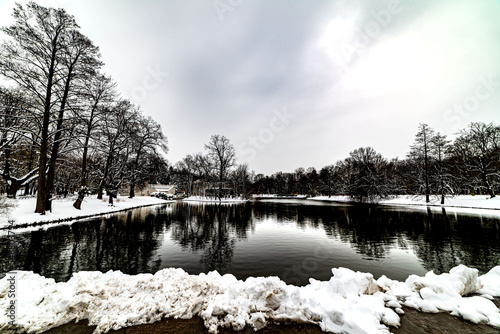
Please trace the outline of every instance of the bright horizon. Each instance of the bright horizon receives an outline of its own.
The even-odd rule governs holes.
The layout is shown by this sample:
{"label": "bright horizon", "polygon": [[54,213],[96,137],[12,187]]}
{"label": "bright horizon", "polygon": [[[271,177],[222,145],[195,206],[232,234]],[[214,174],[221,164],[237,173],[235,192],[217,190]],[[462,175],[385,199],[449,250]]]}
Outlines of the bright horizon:
{"label": "bright horizon", "polygon": [[[419,123],[426,123],[436,131],[451,136],[472,122],[500,123],[500,39],[500,1],[480,1],[366,1],[274,2],[174,1],[163,2],[46,0],[37,2],[43,6],[64,7],[76,20],[83,32],[100,48],[105,66],[103,71],[114,78],[121,93],[160,123],[169,141],[168,161],[173,164],[188,154],[201,152],[212,134],[221,134],[229,138],[236,148],[238,163],[246,163],[257,173],[271,174],[279,171],[290,172],[299,167],[323,167],[345,158],[356,148],[370,146],[387,158],[404,158],[414,140]],[[0,0],[0,26],[11,25],[14,0]]]}

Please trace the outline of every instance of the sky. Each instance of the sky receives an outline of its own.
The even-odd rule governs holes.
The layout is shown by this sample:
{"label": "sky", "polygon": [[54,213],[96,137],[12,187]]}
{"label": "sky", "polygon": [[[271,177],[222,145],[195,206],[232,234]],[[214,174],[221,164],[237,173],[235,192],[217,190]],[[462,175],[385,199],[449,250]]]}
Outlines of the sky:
{"label": "sky", "polygon": [[[46,6],[63,7],[74,16],[81,29],[100,49],[105,64],[103,71],[117,82],[119,92],[160,123],[169,142],[168,160],[173,164],[189,154],[202,153],[212,134],[225,135],[236,147],[237,163],[246,163],[257,173],[271,174],[278,171],[290,172],[299,167],[314,167],[318,169],[348,157],[350,152],[360,147],[371,146],[388,159],[405,157],[414,141],[420,123],[426,123],[437,132],[448,135],[450,139],[471,122],[500,123],[500,0],[391,0],[387,1],[351,0],[293,0],[143,0],[42,0],[37,3]],[[0,26],[9,26],[15,1],[0,0]]]}

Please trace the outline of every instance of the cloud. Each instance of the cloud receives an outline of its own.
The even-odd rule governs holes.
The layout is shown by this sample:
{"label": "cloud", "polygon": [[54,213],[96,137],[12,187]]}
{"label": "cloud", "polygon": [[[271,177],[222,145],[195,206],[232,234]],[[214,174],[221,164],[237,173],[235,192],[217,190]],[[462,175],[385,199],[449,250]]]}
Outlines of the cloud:
{"label": "cloud", "polygon": [[376,1],[258,1],[222,2],[230,5],[230,9],[220,14],[212,1],[181,0],[165,1],[84,1],[65,0],[62,5],[75,16],[83,31],[101,48],[106,72],[115,78],[122,93],[128,97],[153,68],[169,74],[139,102],[145,112],[161,122],[170,144],[169,158],[173,163],[187,155],[201,151],[213,133],[229,137],[236,147],[269,128],[276,111],[285,109],[296,117],[250,158],[239,151],[240,162],[248,162],[256,172],[272,173],[280,170],[291,171],[298,167],[323,167],[347,156],[349,152],[361,146],[372,146],[388,158],[404,156],[412,143],[419,123],[424,122],[446,134],[452,134],[472,121],[500,122],[497,107],[500,101],[500,87],[494,87],[490,95],[469,112],[458,113],[452,109],[472,95],[482,79],[500,80],[500,19],[500,4],[496,1]]}

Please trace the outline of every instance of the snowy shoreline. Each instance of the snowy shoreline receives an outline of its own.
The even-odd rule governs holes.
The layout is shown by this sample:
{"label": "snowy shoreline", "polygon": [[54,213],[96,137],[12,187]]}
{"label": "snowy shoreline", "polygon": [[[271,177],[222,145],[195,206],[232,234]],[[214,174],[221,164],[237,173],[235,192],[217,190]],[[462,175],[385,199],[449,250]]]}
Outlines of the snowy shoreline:
{"label": "snowy shoreline", "polygon": [[[36,198],[29,198],[12,200],[8,198],[7,203],[13,207],[8,211],[6,217],[0,218],[0,231],[13,228],[22,228],[32,226],[38,226],[48,224],[59,223],[116,213],[132,209],[175,202],[154,197],[138,196],[131,199],[127,197],[118,197],[114,202],[114,206],[110,207],[107,202],[107,196],[101,200],[97,199],[95,196],[84,198],[81,210],[77,210],[73,206],[75,198],[70,197],[63,199],[57,199],[53,201],[53,212],[46,212],[45,216],[34,212]],[[13,225],[9,224],[9,221],[14,221]]]}
{"label": "snowy shoreline", "polygon": [[451,197],[446,197],[445,204],[442,205],[436,197],[431,197],[431,202],[426,204],[424,196],[397,196],[393,198],[382,200],[375,202],[358,202],[352,199],[348,196],[323,196],[309,197],[299,195],[295,197],[270,195],[254,195],[254,199],[270,199],[287,200],[291,199],[316,201],[321,202],[370,205],[407,207],[412,208],[416,208],[421,207],[425,208],[429,207],[434,208],[457,209],[458,211],[465,212],[470,209],[473,212],[480,212],[484,213],[486,210],[495,215],[500,215],[500,198],[496,197],[492,199],[485,195],[478,195],[474,196],[468,195],[462,195]]}
{"label": "snowy shoreline", "polygon": [[207,197],[199,196],[191,196],[186,198],[185,198],[181,201],[185,202],[196,203],[223,203],[227,204],[234,203],[241,203],[246,202],[249,200],[238,197],[234,198],[224,198],[220,199]]}
{"label": "snowy shoreline", "polygon": [[[111,214],[131,209],[176,202],[175,200],[164,200],[156,197],[138,196],[131,199],[127,197],[119,197],[114,203],[113,207],[108,206],[107,199],[99,200],[94,196],[85,198],[80,211],[71,206],[76,198],[69,197],[64,199],[57,199],[53,201],[53,212],[47,212],[44,216],[33,212],[36,198],[15,199],[15,200],[7,199],[7,204],[12,207],[5,217],[0,217],[0,231],[21,228],[74,221],[97,216]],[[438,208],[451,209],[457,212],[476,214],[485,214],[495,216],[500,216],[500,197],[490,199],[485,195],[469,196],[462,195],[445,199],[446,203],[441,206],[434,197],[432,203],[425,203],[424,196],[400,196],[390,199],[368,204],[373,205],[403,207],[417,209]],[[355,202],[347,196],[320,196],[307,198],[306,196],[282,197],[274,195],[254,195],[253,200],[267,199],[290,200],[309,200],[319,203],[324,202],[354,204],[367,204]],[[248,200],[237,198],[224,199],[220,201],[209,198],[193,196],[182,200],[188,203],[209,203],[234,204],[247,202]],[[13,220],[13,225],[8,223]]]}
{"label": "snowy shoreline", "polygon": [[[256,330],[274,322],[309,323],[319,325],[322,330],[335,333],[390,333],[390,327],[399,327],[403,305],[427,313],[446,312],[474,323],[482,323],[500,329],[500,312],[491,299],[500,296],[500,265],[492,269],[486,274],[479,277],[477,270],[461,265],[454,268],[448,273],[436,275],[431,271],[422,277],[411,275],[403,283],[383,276],[376,281],[370,273],[357,272],[344,268],[333,268],[331,280],[327,281],[310,280],[310,284],[302,287],[288,285],[277,277],[250,277],[243,281],[229,274],[221,276],[216,270],[207,274],[191,275],[181,269],[173,268],[164,269],[152,274],[125,275],[119,271],[99,272],[78,272],[67,282],[56,283],[54,279],[46,278],[32,272],[21,271],[11,274],[0,280],[0,308],[7,309],[9,302],[7,295],[13,275],[17,281],[17,329],[29,333],[38,333],[71,322],[87,319],[90,325],[96,325],[95,333],[104,333],[110,330],[158,321],[164,318],[188,319],[199,315],[210,333],[217,333],[218,327],[231,327],[236,330],[249,326]],[[2,332],[15,329],[8,325],[8,316],[0,312],[0,328]]]}

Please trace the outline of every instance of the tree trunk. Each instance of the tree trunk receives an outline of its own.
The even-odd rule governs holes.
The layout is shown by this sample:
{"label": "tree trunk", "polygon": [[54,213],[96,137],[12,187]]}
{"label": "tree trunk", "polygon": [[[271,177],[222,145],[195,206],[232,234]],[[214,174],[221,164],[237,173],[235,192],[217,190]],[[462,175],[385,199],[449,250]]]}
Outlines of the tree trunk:
{"label": "tree trunk", "polygon": [[219,201],[221,201],[222,191],[222,184],[223,176],[222,161],[221,164],[219,178],[219,190],[218,197]]}
{"label": "tree trunk", "polygon": [[105,168],[103,177],[99,185],[98,189],[98,193],[97,197],[98,199],[102,199],[103,197],[103,192],[105,185],[106,180],[108,176],[109,170],[111,163],[111,159],[112,159],[111,155],[108,155],[108,159],[107,157]]}
{"label": "tree trunk", "polygon": [[[91,133],[94,116],[97,106],[98,105],[94,104],[93,108],[92,108],[87,129],[85,140],[82,160],[81,179],[79,195],[77,199],[73,205],[76,209],[81,209],[81,205],[85,196],[86,188],[87,159],[89,142]],[[102,192],[101,194],[101,200],[102,198]]]}
{"label": "tree trunk", "polygon": [[48,133],[49,113],[47,112],[44,116],[43,126],[42,133],[42,141],[40,150],[39,165],[39,171],[37,193],[37,198],[35,211],[36,213],[45,214],[45,203],[47,198],[47,194],[45,186],[46,184],[46,171],[47,159],[48,147],[47,143],[48,139]]}
{"label": "tree trunk", "polygon": [[[58,157],[59,150],[63,127],[63,120],[65,109],[66,104],[69,92],[73,69],[73,63],[69,68],[67,74],[63,96],[59,110],[56,128],[56,132],[54,138],[54,143],[52,149],[46,181],[46,185],[47,193],[50,198],[54,192],[54,188],[55,174],[56,164]],[[52,201],[47,202],[49,206],[47,209],[52,210],[51,205]],[[75,64],[78,58],[78,57],[74,61]]]}
{"label": "tree trunk", "polygon": [[108,204],[109,206],[113,206],[114,205],[113,200],[113,193],[111,191],[107,191],[109,199]]}
{"label": "tree trunk", "polygon": [[76,201],[74,202],[73,207],[74,207],[79,210],[81,209],[81,205],[85,196],[86,188],[86,168],[87,160],[88,148],[89,136],[86,137],[86,138],[83,155],[82,163],[81,178],[80,189],[78,193],[78,197]]}
{"label": "tree trunk", "polygon": [[7,184],[7,197],[16,199],[16,194],[18,189],[15,189],[14,183],[15,183],[10,176],[10,148],[7,146],[4,150],[4,157],[5,161],[4,168],[2,176],[3,177]]}
{"label": "tree trunk", "polygon": [[80,191],[78,193],[78,197],[76,201],[74,202],[73,207],[79,210],[81,209],[81,205],[84,199],[86,190],[86,187],[82,186],[80,189]]}
{"label": "tree trunk", "polygon": [[425,178],[425,189],[426,203],[429,203],[430,201],[430,197],[429,199],[430,194],[428,168],[428,163],[427,144],[425,136],[424,138],[425,141],[424,146],[424,158]]}
{"label": "tree trunk", "polygon": [[135,197],[135,185],[132,181],[130,184],[129,194],[129,198],[131,198]]}
{"label": "tree trunk", "polygon": [[487,179],[487,176],[485,172],[481,172],[482,179],[485,186],[487,190],[489,195],[490,195],[490,199],[491,198],[497,197],[496,196],[490,184]]}
{"label": "tree trunk", "polygon": [[83,201],[84,197],[85,196],[81,196],[79,191],[79,195],[77,199],[73,204],[73,207],[79,210],[81,210],[81,205]]}
{"label": "tree trunk", "polygon": [[22,187],[22,182],[20,182],[16,180],[10,179],[10,184],[7,189],[7,197],[10,198],[16,198],[17,191]]}
{"label": "tree trunk", "polygon": [[[39,171],[36,206],[35,213],[45,214],[47,198],[48,197],[46,187],[46,173],[48,149],[50,115],[52,94],[52,90],[55,68],[57,49],[54,42],[54,46],[52,49],[50,64],[48,72],[46,93],[45,97],[43,119],[42,124],[40,149],[39,154],[40,154],[39,161]],[[58,32],[53,40],[57,42],[59,33]]]}
{"label": "tree trunk", "polygon": [[[68,92],[66,90],[69,90],[69,86],[67,86],[65,91],[63,99],[60,110],[59,110],[55,136],[54,137],[54,143],[52,146],[52,150],[48,166],[46,181],[46,186],[47,196],[50,197],[54,194],[54,188],[55,174],[56,164],[58,157],[59,150],[63,124],[64,110],[66,100]],[[49,201],[49,207],[46,208],[46,210],[51,210],[51,201]]]}
{"label": "tree trunk", "polygon": [[[33,145],[31,145],[30,150],[30,156],[28,164],[28,170],[32,170],[34,157],[34,152]],[[27,182],[25,186],[24,195],[26,196],[30,194],[31,194],[31,189],[30,182]]]}
{"label": "tree trunk", "polygon": [[98,189],[97,198],[97,199],[101,199],[102,201],[103,197],[103,186],[99,185]]}
{"label": "tree trunk", "polygon": [[444,186],[444,182],[442,178],[442,175],[441,178],[441,204],[444,205],[445,203],[445,195]]}

